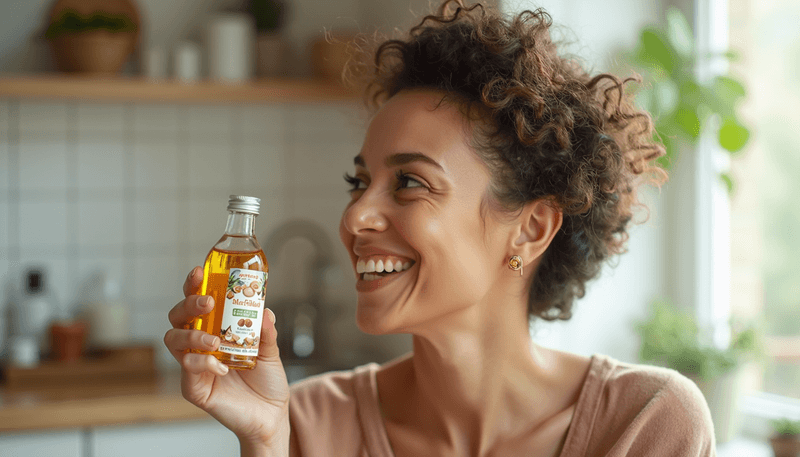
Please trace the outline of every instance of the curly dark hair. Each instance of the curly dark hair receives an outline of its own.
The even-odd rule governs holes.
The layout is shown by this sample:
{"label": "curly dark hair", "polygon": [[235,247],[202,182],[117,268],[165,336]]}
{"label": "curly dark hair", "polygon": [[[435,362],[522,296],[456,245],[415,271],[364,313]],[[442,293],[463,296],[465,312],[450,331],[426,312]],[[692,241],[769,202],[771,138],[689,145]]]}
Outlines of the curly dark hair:
{"label": "curly dark hair", "polygon": [[646,180],[659,185],[666,180],[666,173],[653,161],[664,154],[663,146],[654,140],[651,116],[635,107],[626,85],[637,78],[620,79],[610,74],[589,75],[575,59],[561,56],[550,35],[551,17],[543,10],[525,11],[511,18],[481,4],[467,6],[460,0],[446,0],[435,13],[424,17],[404,39],[391,39],[377,43],[365,73],[363,66],[351,73],[366,77],[364,92],[368,107],[375,110],[395,94],[408,89],[431,89],[442,93],[445,100],[465,109],[470,119],[480,119],[480,134],[474,134],[474,147],[492,172],[491,196],[500,207],[511,212],[520,210],[526,203],[543,198],[563,212],[563,224],[545,252],[531,283],[528,307],[529,318],[569,320],[574,300],[584,296],[587,282],[598,276],[604,261],[624,251],[634,207],[639,205],[636,187]]}

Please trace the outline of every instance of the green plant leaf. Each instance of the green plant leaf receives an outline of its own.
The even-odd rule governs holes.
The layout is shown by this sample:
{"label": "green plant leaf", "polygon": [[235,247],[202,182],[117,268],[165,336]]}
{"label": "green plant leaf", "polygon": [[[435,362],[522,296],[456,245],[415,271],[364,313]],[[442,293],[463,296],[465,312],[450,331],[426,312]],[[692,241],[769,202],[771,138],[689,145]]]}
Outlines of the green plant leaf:
{"label": "green plant leaf", "polygon": [[675,51],[685,58],[690,58],[694,51],[694,39],[693,32],[688,22],[685,17],[679,9],[672,7],[667,12],[667,36]]}
{"label": "green plant leaf", "polygon": [[663,37],[662,33],[658,30],[653,28],[645,28],[642,32],[640,39],[641,47],[637,56],[643,61],[661,68],[671,75],[675,68],[676,54],[669,44]]}
{"label": "green plant leaf", "polygon": [[673,117],[675,122],[680,129],[680,131],[693,140],[695,140],[699,137],[701,124],[700,122],[700,118],[696,110],[691,107],[686,105],[683,105],[678,107]]}
{"label": "green plant leaf", "polygon": [[713,89],[719,97],[732,104],[740,98],[745,97],[746,91],[742,83],[730,77],[724,76],[718,76],[713,79],[712,86]]}
{"label": "green plant leaf", "polygon": [[719,142],[722,147],[731,153],[735,153],[741,151],[747,143],[749,139],[749,130],[733,118],[726,118],[723,122],[719,130]]}
{"label": "green plant leaf", "polygon": [[735,190],[735,187],[734,182],[732,176],[728,173],[721,173],[720,178],[726,186],[726,189],[729,196],[732,196]]}

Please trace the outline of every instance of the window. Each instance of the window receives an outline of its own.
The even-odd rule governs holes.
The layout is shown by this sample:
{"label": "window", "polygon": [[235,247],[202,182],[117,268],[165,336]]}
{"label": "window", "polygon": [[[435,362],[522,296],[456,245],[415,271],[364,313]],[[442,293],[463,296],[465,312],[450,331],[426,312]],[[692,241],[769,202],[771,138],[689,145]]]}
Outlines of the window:
{"label": "window", "polygon": [[800,4],[794,0],[729,0],[731,47],[740,51],[742,58],[731,69],[746,81],[749,93],[743,111],[753,131],[751,142],[742,156],[732,161],[732,172],[738,188],[731,202],[732,259],[731,264],[732,286],[731,305],[734,316],[763,316],[768,337],[766,343],[767,354],[766,369],[752,380],[751,386],[764,392],[800,399],[800,136],[797,131],[800,120],[800,43]]}

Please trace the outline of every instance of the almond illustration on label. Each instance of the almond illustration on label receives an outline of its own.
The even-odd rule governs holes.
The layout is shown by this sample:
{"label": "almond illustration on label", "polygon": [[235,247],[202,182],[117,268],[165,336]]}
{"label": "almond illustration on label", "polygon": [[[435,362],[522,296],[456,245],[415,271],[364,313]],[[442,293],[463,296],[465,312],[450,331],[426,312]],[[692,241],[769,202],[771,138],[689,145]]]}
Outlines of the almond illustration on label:
{"label": "almond illustration on label", "polygon": [[238,323],[237,323],[239,327],[241,327],[245,325],[245,320],[243,319],[239,319]]}
{"label": "almond illustration on label", "polygon": [[250,327],[253,325],[252,320],[248,318],[248,319],[245,320],[244,325],[249,328]]}
{"label": "almond illustration on label", "polygon": [[252,288],[248,287],[245,287],[242,291],[243,294],[247,297],[252,297],[255,293]]}

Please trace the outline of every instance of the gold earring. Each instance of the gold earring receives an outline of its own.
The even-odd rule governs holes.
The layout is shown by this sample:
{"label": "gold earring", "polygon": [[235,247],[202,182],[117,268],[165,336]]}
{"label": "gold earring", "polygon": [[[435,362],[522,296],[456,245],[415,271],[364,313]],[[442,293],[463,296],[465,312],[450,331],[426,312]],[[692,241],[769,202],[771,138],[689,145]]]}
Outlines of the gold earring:
{"label": "gold earring", "polygon": [[524,275],[523,274],[523,261],[521,257],[517,255],[512,255],[509,260],[508,263],[508,267],[511,269],[515,271],[519,270],[520,272],[520,276]]}

